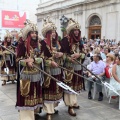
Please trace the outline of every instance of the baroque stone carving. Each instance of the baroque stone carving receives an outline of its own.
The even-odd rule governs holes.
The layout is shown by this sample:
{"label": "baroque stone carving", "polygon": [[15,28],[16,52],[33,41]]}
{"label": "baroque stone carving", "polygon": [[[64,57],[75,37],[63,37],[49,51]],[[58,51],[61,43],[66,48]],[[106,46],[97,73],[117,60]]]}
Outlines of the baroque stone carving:
{"label": "baroque stone carving", "polygon": [[90,22],[90,26],[97,25],[101,25],[101,21],[99,17],[96,15],[95,15],[91,17]]}

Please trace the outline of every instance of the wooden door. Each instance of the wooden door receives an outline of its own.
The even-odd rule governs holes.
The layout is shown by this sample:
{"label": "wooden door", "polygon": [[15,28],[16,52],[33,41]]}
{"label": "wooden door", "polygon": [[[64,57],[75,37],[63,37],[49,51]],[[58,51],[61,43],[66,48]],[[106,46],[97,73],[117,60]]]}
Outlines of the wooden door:
{"label": "wooden door", "polygon": [[101,40],[101,26],[90,26],[89,29],[89,39],[95,39],[99,37]]}

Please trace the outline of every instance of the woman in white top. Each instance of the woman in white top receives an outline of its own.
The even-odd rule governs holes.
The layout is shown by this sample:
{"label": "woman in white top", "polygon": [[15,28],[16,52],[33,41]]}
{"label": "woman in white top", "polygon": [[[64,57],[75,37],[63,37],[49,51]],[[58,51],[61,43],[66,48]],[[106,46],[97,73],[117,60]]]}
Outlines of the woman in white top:
{"label": "woman in white top", "polygon": [[120,92],[120,55],[119,55],[116,60],[116,64],[113,65],[112,70],[112,75],[113,77],[111,79],[111,85],[115,88],[117,92]]}

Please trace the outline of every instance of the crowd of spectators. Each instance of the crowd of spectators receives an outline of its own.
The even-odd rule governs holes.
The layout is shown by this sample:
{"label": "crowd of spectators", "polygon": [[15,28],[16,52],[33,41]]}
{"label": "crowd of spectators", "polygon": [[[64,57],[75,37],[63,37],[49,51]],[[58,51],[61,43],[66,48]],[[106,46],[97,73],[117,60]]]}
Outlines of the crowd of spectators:
{"label": "crowd of spectators", "polygon": [[[83,65],[87,67],[90,71],[96,75],[102,80],[107,82],[113,86],[118,93],[120,93],[120,40],[118,43],[114,38],[113,40],[105,39],[99,39],[99,38],[94,40],[90,39],[88,41],[85,37],[81,39],[84,46],[85,59]],[[101,81],[96,78],[89,72],[84,69],[83,69],[85,74],[88,76],[89,80],[88,82],[87,80],[88,98],[88,99],[92,99],[92,94],[93,94],[91,90],[92,88],[92,83],[94,82],[98,83],[97,86],[97,92],[99,92],[98,102],[103,100],[103,94],[102,89],[103,89]],[[109,95],[110,97],[112,93],[112,98],[116,98],[117,95],[113,92],[114,91],[109,90]]]}

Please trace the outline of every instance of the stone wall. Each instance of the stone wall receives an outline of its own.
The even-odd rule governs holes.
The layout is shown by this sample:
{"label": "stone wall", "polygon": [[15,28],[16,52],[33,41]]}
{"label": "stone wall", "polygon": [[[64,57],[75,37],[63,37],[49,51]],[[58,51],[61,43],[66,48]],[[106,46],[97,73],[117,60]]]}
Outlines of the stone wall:
{"label": "stone wall", "polygon": [[60,23],[60,19],[62,15],[64,15],[69,18],[73,18],[79,22],[81,26],[82,37],[83,36],[89,37],[88,36],[88,32],[89,22],[90,18],[94,15],[97,15],[101,20],[101,38],[105,37],[107,39],[115,39],[120,40],[120,16],[120,0],[62,0],[56,1],[58,0],[53,0],[51,1],[50,1],[39,4],[39,6],[37,9],[37,17],[39,29],[40,31],[42,28],[42,19],[47,16],[49,15],[53,21],[54,21],[58,28],[57,30],[60,36],[61,34]]}

